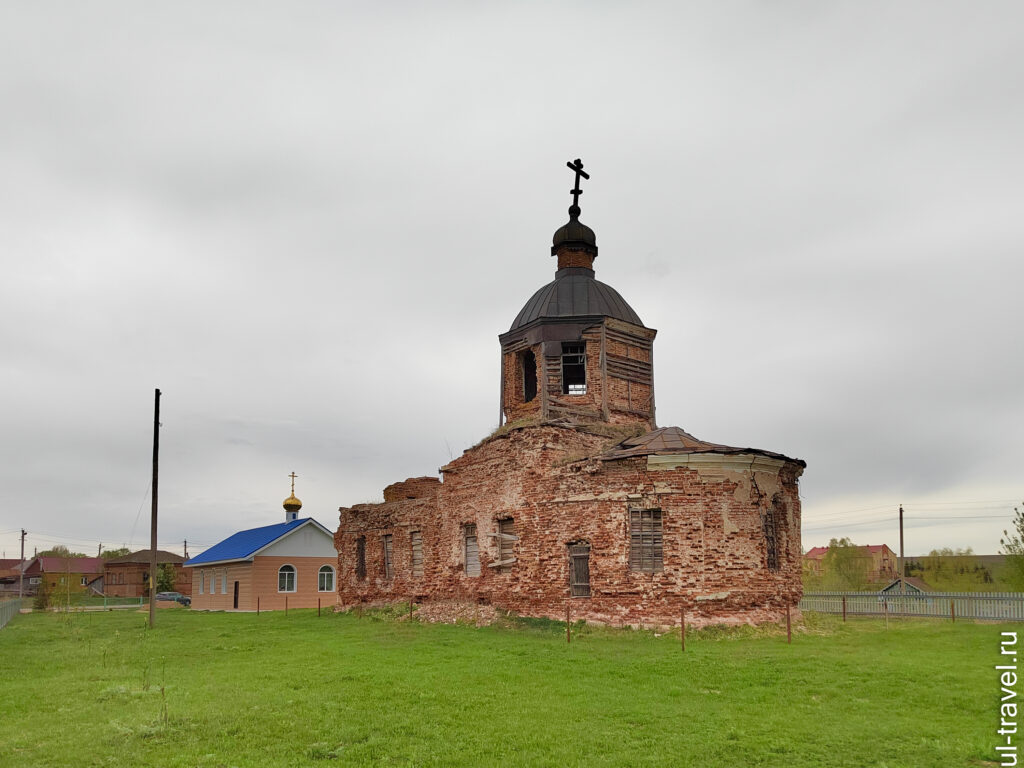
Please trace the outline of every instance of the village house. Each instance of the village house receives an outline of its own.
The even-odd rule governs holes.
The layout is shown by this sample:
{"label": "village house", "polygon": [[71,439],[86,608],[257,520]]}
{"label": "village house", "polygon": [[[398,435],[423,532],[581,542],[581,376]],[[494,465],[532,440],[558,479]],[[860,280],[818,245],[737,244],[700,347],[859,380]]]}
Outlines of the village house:
{"label": "village house", "polygon": [[20,588],[27,587],[27,584],[21,586],[21,567],[22,563],[20,559],[0,559],[0,593],[5,595],[10,593],[17,595]]}
{"label": "village house", "polygon": [[[106,560],[104,566],[103,593],[109,597],[149,597],[148,582],[151,563],[151,550],[145,549],[119,557]],[[157,550],[158,567],[172,567],[174,576],[174,590],[188,596],[191,592],[191,571],[184,568],[185,558],[172,552]]]}
{"label": "village house", "polygon": [[[895,552],[885,544],[858,546],[856,559],[857,567],[867,581],[892,580],[898,576],[898,558]],[[816,577],[820,577],[826,572],[826,557],[830,547],[819,547],[810,548],[803,557],[804,571]]]}
{"label": "village house", "polygon": [[312,518],[298,519],[302,503],[294,494],[295,473],[292,473],[292,493],[284,502],[285,522],[238,532],[184,563],[184,568],[191,571],[191,608],[198,610],[282,610],[286,608],[316,608],[320,603],[333,606],[335,601],[337,555],[331,531]]}
{"label": "village house", "polygon": [[567,607],[574,619],[617,624],[677,624],[683,609],[694,624],[776,620],[798,605],[801,594],[800,502],[797,483],[806,463],[778,453],[701,441],[680,428],[656,426],[653,346],[656,335],[613,287],[595,280],[596,235],[580,221],[579,178],[589,178],[575,161],[576,185],[568,222],[554,233],[551,254],[557,258],[556,278],[530,297],[505,333],[500,334],[500,429],[440,469],[441,478],[413,478],[384,488],[384,503],[340,507],[335,543],[339,554],[338,597],[340,607],[414,599],[429,606],[445,602],[516,611],[525,615],[565,619]]}
{"label": "village house", "polygon": [[90,557],[61,557],[39,556],[26,563],[25,570],[25,583],[32,587],[33,592],[46,587],[58,598],[62,594],[73,595],[90,591],[98,592],[103,574],[103,559]]}

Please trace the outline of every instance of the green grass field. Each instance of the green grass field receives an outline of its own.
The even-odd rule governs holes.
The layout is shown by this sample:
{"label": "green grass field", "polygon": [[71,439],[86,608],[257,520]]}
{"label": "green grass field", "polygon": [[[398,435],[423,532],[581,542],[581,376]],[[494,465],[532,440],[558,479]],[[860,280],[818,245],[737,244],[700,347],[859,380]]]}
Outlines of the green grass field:
{"label": "green grass field", "polygon": [[726,766],[993,766],[999,687],[996,672],[1000,626],[922,620],[841,622],[836,618],[810,615],[787,646],[784,631],[746,628],[688,633],[685,655],[675,634],[582,628],[567,646],[562,623],[520,620],[482,629],[303,611],[255,614],[205,614],[177,608],[158,612],[156,629],[146,630],[144,613],[22,614],[0,632],[0,766],[312,766],[321,765]]}

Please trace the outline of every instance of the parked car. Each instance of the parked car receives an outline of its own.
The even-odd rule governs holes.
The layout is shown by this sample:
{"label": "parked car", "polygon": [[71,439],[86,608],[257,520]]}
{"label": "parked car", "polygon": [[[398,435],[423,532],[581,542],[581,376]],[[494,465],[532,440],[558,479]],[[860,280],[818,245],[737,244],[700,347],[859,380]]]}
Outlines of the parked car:
{"label": "parked car", "polygon": [[170,601],[177,602],[185,606],[190,606],[191,602],[191,598],[178,592],[160,592],[155,595],[157,601]]}

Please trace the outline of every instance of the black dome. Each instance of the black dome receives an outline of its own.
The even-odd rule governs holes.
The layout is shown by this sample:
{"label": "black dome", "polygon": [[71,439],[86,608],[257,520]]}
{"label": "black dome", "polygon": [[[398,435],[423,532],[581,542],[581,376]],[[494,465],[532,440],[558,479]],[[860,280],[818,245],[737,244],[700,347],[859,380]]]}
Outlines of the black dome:
{"label": "black dome", "polygon": [[596,235],[591,228],[579,221],[580,208],[575,204],[569,208],[570,220],[554,232],[552,240],[552,246],[551,251],[552,255],[556,254],[560,246],[565,245],[581,247],[595,257],[597,256]]}
{"label": "black dome", "polygon": [[642,322],[635,312],[615,289],[595,279],[593,270],[579,267],[558,270],[554,281],[540,288],[525,305],[510,327],[510,331],[527,325],[541,318],[568,318],[582,316],[606,316],[641,326]]}

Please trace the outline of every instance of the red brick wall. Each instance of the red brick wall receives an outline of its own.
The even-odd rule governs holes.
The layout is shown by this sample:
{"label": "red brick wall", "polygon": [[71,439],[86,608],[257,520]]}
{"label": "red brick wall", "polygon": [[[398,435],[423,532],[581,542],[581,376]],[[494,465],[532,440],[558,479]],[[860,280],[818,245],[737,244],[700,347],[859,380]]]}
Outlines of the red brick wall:
{"label": "red brick wall", "polygon": [[[614,624],[676,624],[683,604],[693,624],[778,619],[801,595],[800,509],[797,485],[801,467],[790,461],[774,472],[757,472],[755,486],[750,470],[648,469],[646,457],[609,462],[574,459],[600,451],[608,439],[567,428],[545,426],[516,430],[481,444],[450,464],[436,495],[341,509],[335,542],[339,550],[339,603],[345,607],[361,602],[397,601],[415,597],[486,602],[527,615],[563,618],[568,601],[574,617]],[[663,517],[664,569],[654,574],[629,571],[629,508],[661,508]],[[582,540],[590,543],[591,598],[569,598],[568,543]],[[781,503],[778,530],[781,569],[776,573],[768,570],[761,512],[776,493]],[[487,566],[498,558],[497,521],[510,516],[516,522],[515,563],[507,574]],[[481,576],[465,575],[463,525],[476,523],[480,550]],[[424,576],[416,579],[411,574],[409,534],[416,529],[423,537]],[[358,581],[355,574],[356,539],[366,538],[366,580]],[[382,536],[393,535],[393,578],[384,577]]]}
{"label": "red brick wall", "polygon": [[[544,399],[540,391],[544,384],[543,370],[547,372],[546,386],[549,418],[572,414],[584,421],[606,421],[617,424],[643,423],[653,425],[651,352],[648,348],[656,334],[654,330],[607,318],[602,322],[584,330],[580,339],[586,347],[586,393],[581,395],[562,394],[561,359],[557,352],[545,360],[542,343],[526,347],[522,339],[507,342],[502,358],[503,403],[505,422],[510,423],[521,419],[544,416],[541,412]],[[646,373],[634,373],[629,380],[615,375],[602,365],[602,339],[606,355],[646,364]],[[537,364],[538,394],[531,402],[525,402],[521,353],[532,350]],[[556,344],[549,344],[548,352],[561,348]]]}
{"label": "red brick wall", "polygon": [[[146,585],[144,577],[149,571],[149,565],[138,563],[106,563],[104,567],[104,593],[110,597],[141,597],[145,595]],[[191,573],[180,564],[174,564],[175,577],[174,590],[184,595],[189,595],[191,591]]]}

